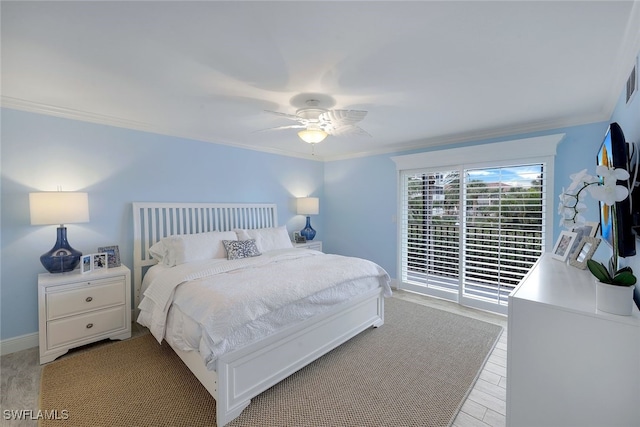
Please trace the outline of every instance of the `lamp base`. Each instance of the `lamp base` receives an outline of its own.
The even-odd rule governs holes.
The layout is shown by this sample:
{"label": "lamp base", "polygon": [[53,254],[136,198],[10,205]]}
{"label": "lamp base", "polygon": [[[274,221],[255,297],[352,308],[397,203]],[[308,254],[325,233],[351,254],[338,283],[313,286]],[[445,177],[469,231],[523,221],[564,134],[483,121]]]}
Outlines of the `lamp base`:
{"label": "lamp base", "polygon": [[72,248],[67,241],[66,227],[57,227],[57,241],[53,248],[46,253],[40,256],[40,260],[42,264],[49,273],[60,273],[72,271],[79,265],[82,253]]}
{"label": "lamp base", "polygon": [[300,235],[301,235],[306,238],[307,241],[313,240],[316,234],[316,232],[311,226],[310,222],[310,218],[308,215],[306,218],[306,223],[305,228],[300,231]]}

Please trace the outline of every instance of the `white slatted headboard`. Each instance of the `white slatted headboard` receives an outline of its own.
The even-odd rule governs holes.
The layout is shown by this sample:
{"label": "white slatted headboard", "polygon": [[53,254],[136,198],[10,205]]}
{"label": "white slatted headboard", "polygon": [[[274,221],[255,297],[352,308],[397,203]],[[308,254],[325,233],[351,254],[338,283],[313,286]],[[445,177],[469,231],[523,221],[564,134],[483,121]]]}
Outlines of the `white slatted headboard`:
{"label": "white slatted headboard", "polygon": [[136,309],[139,304],[143,268],[156,264],[149,254],[149,248],[163,238],[171,235],[190,234],[213,231],[231,231],[235,229],[247,229],[273,227],[277,227],[277,206],[273,204],[232,204],[210,203],[161,203],[137,202],[133,204],[134,247],[133,251],[134,259],[134,304]]}

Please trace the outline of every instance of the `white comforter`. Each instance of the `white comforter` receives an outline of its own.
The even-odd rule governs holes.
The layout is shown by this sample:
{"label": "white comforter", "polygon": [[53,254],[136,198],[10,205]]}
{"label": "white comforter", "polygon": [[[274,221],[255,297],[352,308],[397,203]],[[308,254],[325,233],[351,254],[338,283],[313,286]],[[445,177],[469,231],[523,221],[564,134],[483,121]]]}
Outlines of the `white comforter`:
{"label": "white comforter", "polygon": [[385,296],[391,295],[388,274],[377,264],[363,259],[332,255],[310,250],[288,249],[268,252],[258,257],[230,261],[217,259],[179,265],[171,268],[152,282],[145,291],[139,307],[141,311],[137,321],[148,328],[160,343],[165,337],[168,311],[172,304],[200,326],[201,334],[199,348],[193,348],[189,341],[174,337],[171,344],[176,344],[183,350],[199,350],[209,370],[214,368],[214,362],[220,355],[268,335],[281,328],[310,317],[358,294],[377,287],[383,287]]}

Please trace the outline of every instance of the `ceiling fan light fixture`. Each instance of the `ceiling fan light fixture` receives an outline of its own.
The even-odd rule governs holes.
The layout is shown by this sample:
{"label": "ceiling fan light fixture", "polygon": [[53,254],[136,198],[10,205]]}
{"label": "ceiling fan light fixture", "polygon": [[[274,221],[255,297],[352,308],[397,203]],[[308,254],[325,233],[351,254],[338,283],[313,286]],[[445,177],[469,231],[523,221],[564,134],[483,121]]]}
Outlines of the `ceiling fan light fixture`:
{"label": "ceiling fan light fixture", "polygon": [[298,137],[305,142],[312,144],[318,143],[323,141],[328,135],[326,132],[320,129],[305,129],[298,132]]}

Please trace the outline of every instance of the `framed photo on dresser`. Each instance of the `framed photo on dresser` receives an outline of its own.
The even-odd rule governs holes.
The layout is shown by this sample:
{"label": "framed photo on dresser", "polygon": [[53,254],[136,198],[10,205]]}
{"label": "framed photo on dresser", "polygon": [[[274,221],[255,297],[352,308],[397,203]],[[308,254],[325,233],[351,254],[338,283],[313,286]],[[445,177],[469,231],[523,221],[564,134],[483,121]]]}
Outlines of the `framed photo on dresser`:
{"label": "framed photo on dresser", "polygon": [[570,258],[574,256],[578,248],[581,244],[583,237],[589,237],[594,238],[599,228],[599,222],[587,222],[580,226],[574,227],[571,231],[576,233],[576,238],[570,250],[569,255]]}
{"label": "framed photo on dresser", "polygon": [[581,240],[577,245],[577,249],[574,253],[570,255],[569,264],[574,267],[581,269],[587,269],[587,261],[591,259],[597,248],[600,242],[600,239],[595,237],[585,236]]}
{"label": "framed photo on dresser", "polygon": [[552,253],[552,258],[565,262],[568,258],[569,254],[577,235],[577,233],[569,231],[561,231],[561,232],[554,246]]}

